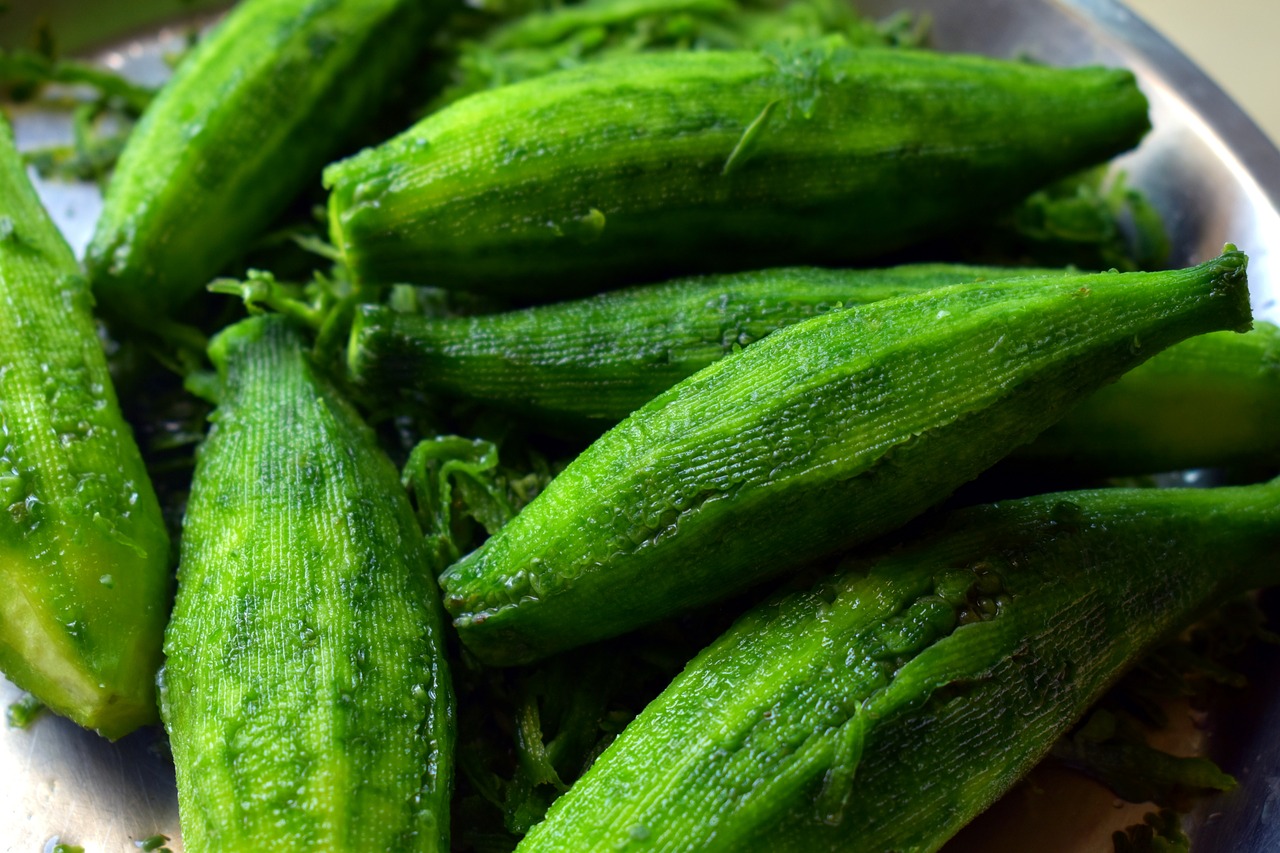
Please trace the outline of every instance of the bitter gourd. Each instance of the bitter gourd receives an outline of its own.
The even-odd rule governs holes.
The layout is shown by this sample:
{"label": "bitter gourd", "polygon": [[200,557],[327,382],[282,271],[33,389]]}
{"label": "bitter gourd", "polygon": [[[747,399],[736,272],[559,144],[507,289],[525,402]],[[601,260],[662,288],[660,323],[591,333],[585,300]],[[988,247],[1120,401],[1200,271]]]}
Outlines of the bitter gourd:
{"label": "bitter gourd", "polygon": [[39,202],[6,122],[0,117],[0,400],[0,490],[5,508],[0,536],[0,670],[54,710],[113,739],[157,718],[154,685],[171,584],[168,536],[150,480],[116,398],[91,311],[92,299],[71,251]]}
{"label": "bitter gourd", "polygon": [[160,699],[176,765],[184,840],[188,850],[447,850],[452,758],[452,695],[444,654],[439,594],[422,570],[428,559],[426,546],[397,473],[355,411],[311,364],[301,338],[281,316],[251,318],[219,334],[209,351],[221,377],[221,399],[200,455],[184,524],[177,602],[166,636]]}
{"label": "bitter gourd", "polygon": [[852,50],[829,40],[775,51],[653,54],[572,69],[470,96],[427,118],[392,141],[326,169],[332,237],[357,279],[366,283],[408,282],[498,292],[532,301],[596,291],[619,280],[654,281],[676,273],[721,272],[790,263],[838,263],[888,251],[1011,204],[1035,188],[1136,145],[1148,127],[1147,104],[1129,72],[1097,68],[1065,70],[975,57],[889,49]]}
{"label": "bitter gourd", "polygon": [[1244,255],[1231,251],[1211,262],[1183,271],[1097,275],[960,285],[822,315],[779,331],[674,386],[597,440],[504,528],[441,575],[446,604],[466,646],[487,662],[515,663],[613,634],[734,592],[771,575],[895,528],[1055,422],[1076,401],[1162,349],[1196,333],[1248,327],[1249,311]]}
{"label": "bitter gourd", "polygon": [[[512,410],[525,417],[580,433],[602,432],[684,378],[773,331],[827,311],[958,283],[1019,275],[1018,269],[923,263],[879,270],[839,270],[807,267],[708,276],[606,293],[595,297],[500,314],[468,317],[427,317],[377,305],[362,306],[355,316],[348,353],[349,374],[374,395],[389,397],[408,389],[482,400]],[[1066,275],[1062,270],[1021,270],[1026,275]]]}
{"label": "bitter gourd", "polygon": [[517,848],[522,853],[569,850],[687,851],[932,851],[1013,784],[1135,659],[1230,595],[1280,581],[1280,480],[1258,486],[1215,490],[1121,490],[1054,494],[960,511],[924,541],[857,560],[835,578],[753,609],[700,655],[630,725]]}
{"label": "bitter gourd", "polygon": [[448,8],[447,0],[244,0],[190,53],[152,103],[129,138],[107,190],[104,207],[85,261],[98,302],[115,318],[134,323],[172,311],[206,285],[224,265],[245,251],[323,167],[353,142],[353,134],[384,101],[413,59],[424,52],[432,29]]}
{"label": "bitter gourd", "polygon": [[568,68],[646,52],[670,50],[748,50],[838,34],[852,46],[920,46],[927,29],[920,18],[902,14],[877,23],[859,16],[849,3],[838,0],[789,0],[782,4],[767,4],[762,8],[735,0],[584,0],[578,3],[536,10],[489,31],[482,40],[462,42],[449,84],[435,101],[436,108],[470,94]]}

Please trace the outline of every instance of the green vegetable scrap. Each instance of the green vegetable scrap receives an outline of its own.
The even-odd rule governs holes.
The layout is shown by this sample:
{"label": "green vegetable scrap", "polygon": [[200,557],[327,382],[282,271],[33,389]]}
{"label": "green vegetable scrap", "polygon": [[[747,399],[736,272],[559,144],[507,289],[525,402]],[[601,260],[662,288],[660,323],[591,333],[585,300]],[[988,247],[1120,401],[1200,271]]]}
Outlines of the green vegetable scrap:
{"label": "green vegetable scrap", "polygon": [[1099,166],[1036,191],[985,228],[959,236],[942,250],[947,254],[985,263],[1025,263],[1034,258],[1036,263],[1060,265],[1069,264],[1098,269],[1115,268],[1122,271],[1164,269],[1172,248],[1163,219],[1145,194],[1129,185],[1126,175]]}
{"label": "green vegetable scrap", "polygon": [[648,52],[665,51],[749,50],[836,35],[850,46],[921,46],[927,29],[926,20],[905,13],[881,23],[873,23],[857,15],[850,4],[833,0],[798,0],[776,7],[767,5],[761,8],[729,0],[591,0],[540,12],[535,12],[493,29],[481,39],[464,41],[451,74],[452,80],[432,105],[436,109],[472,93],[537,77],[551,72]]}
{"label": "green vegetable scrap", "polygon": [[169,849],[164,846],[170,839],[166,836],[158,834],[135,842],[135,844],[139,849],[148,853],[152,851],[163,851]]}
{"label": "green vegetable scrap", "polygon": [[55,58],[49,54],[33,51],[0,49],[0,95],[19,102],[35,98],[50,84],[87,87],[96,93],[103,106],[114,106],[134,116],[140,115],[152,101],[156,91],[148,87],[139,85],[116,73],[94,64],[63,58]]}
{"label": "green vegetable scrap", "polygon": [[42,177],[73,181],[92,181],[105,185],[136,119],[147,108],[155,94],[151,88],[139,85],[117,73],[94,64],[58,57],[55,46],[48,44],[42,51],[0,50],[0,97],[21,103],[28,102],[38,109],[66,109],[71,112],[73,140],[70,144],[37,147],[25,153],[27,161],[34,166]]}
{"label": "green vegetable scrap", "polygon": [[6,712],[6,721],[9,728],[28,729],[46,709],[46,705],[33,695],[27,693],[8,705]]}
{"label": "green vegetable scrap", "polygon": [[1235,779],[1222,772],[1212,761],[1201,757],[1176,757],[1150,747],[1133,721],[1106,710],[1097,710],[1073,734],[1055,745],[1052,754],[1058,760],[1082,770],[1101,781],[1120,798],[1133,803],[1153,803],[1186,811],[1194,795],[1232,790],[1236,785]]}
{"label": "green vegetable scrap", "polygon": [[1146,815],[1142,824],[1114,834],[1113,839],[1115,853],[1191,853],[1190,838],[1182,831],[1180,819],[1176,812],[1168,809]]}

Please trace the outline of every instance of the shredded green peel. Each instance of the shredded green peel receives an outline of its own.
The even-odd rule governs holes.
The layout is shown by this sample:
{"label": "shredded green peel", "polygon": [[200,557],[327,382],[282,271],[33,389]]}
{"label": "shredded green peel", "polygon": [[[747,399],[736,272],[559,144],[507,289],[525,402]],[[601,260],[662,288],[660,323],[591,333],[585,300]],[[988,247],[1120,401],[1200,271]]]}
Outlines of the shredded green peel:
{"label": "shredded green peel", "polygon": [[7,725],[11,728],[26,729],[42,714],[46,706],[35,697],[28,693],[24,693],[21,697],[10,704],[7,709],[6,714]]}

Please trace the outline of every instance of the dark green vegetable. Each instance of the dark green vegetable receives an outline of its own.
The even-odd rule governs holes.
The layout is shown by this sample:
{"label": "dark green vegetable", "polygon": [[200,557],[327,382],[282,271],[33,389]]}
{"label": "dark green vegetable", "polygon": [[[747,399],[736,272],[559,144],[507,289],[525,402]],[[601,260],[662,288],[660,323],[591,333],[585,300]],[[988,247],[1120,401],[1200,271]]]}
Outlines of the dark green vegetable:
{"label": "dark green vegetable", "polygon": [[429,565],[426,546],[396,472],[356,413],[312,365],[300,337],[280,315],[249,319],[221,333],[209,350],[221,377],[221,400],[196,470],[184,526],[177,601],[165,641],[167,661],[161,680],[162,712],[173,744],[185,845],[190,850],[447,850],[452,766],[453,708],[437,592],[422,568]]}
{"label": "dark green vegetable", "polygon": [[1216,467],[1242,464],[1269,465],[1280,462],[1280,327],[1260,321],[1248,335],[1218,333],[1201,336],[1171,348],[1083,402],[1037,440],[1018,452],[1028,462],[1065,464],[1110,474],[1163,472],[1196,467]]}
{"label": "dark green vegetable", "polygon": [[389,399],[404,391],[427,391],[486,401],[549,424],[584,432],[600,433],[686,377],[778,329],[831,310],[919,292],[946,285],[1019,275],[1066,275],[1064,270],[1011,270],[1006,268],[927,264],[878,270],[782,269],[702,277],[608,293],[591,298],[496,315],[465,317],[429,317],[372,305],[362,306],[356,315],[347,356],[350,375],[373,394]]}
{"label": "dark green vegetable", "polygon": [[1221,258],[1188,270],[1160,273],[1107,274],[958,286],[821,315],[780,331],[693,376],[661,395],[594,443],[503,529],[441,576],[447,606],[466,646],[489,663],[516,663],[610,635],[740,590],[770,575],[888,531],[914,516],[1056,421],[1073,403],[1165,347],[1194,334],[1249,325],[1245,256],[1231,250]]}
{"label": "dark green vegetable", "polygon": [[25,692],[21,697],[9,704],[6,710],[6,723],[9,728],[26,729],[45,711],[47,706],[34,696]]}
{"label": "dark green vegetable", "polygon": [[92,300],[72,253],[36,197],[6,122],[0,117],[0,382],[0,505],[5,507],[0,530],[0,670],[55,711],[112,739],[157,719],[154,686],[170,589],[169,542],[157,501],[130,430],[121,414],[91,311]]}
{"label": "dark green vegetable", "polygon": [[115,317],[131,323],[171,311],[202,288],[227,263],[244,252],[329,160],[341,153],[374,110],[383,103],[411,61],[422,52],[447,3],[425,0],[245,0],[187,57],[150,106],[130,138],[108,189],[103,212],[85,260],[99,302]]}
{"label": "dark green vegetable", "polygon": [[676,272],[719,272],[784,263],[834,263],[883,253],[1010,205],[1037,187],[1135,145],[1148,127],[1147,105],[1129,72],[1101,69],[1065,70],[972,57],[886,49],[851,50],[836,38],[758,53],[736,52],[652,54],[552,74],[466,98],[422,121],[395,140],[326,169],[333,238],[358,280],[367,283],[410,282],[509,294],[533,301],[596,290],[620,280],[655,280]]}
{"label": "dark green vegetable", "polygon": [[836,578],[755,608],[699,656],[622,734],[517,849],[523,852],[572,850],[932,851],[1014,783],[1134,659],[1230,595],[1280,580],[1280,481],[1254,487],[1214,490],[1122,490],[1057,494],[960,511],[924,540],[856,561]]}

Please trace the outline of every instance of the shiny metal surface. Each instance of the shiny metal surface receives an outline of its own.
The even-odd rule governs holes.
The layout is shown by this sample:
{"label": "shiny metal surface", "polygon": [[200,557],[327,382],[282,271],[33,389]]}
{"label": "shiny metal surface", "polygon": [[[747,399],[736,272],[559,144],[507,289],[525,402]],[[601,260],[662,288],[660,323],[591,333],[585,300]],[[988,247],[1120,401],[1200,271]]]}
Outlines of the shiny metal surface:
{"label": "shiny metal surface", "polygon": [[[1051,64],[1115,63],[1133,68],[1151,100],[1154,131],[1138,150],[1117,162],[1135,184],[1145,189],[1169,221],[1178,265],[1214,256],[1228,240],[1249,252],[1257,316],[1280,320],[1280,153],[1228,98],[1175,49],[1114,0],[862,0],[856,4],[873,15],[909,8],[931,13],[938,47],[1004,56],[1026,55]],[[173,774],[159,729],[138,733],[113,744],[47,713],[25,731],[0,726],[0,851],[35,853],[60,842],[81,845],[88,851],[132,851],[142,839],[159,834],[170,836],[169,849],[181,852]],[[1253,688],[1239,701],[1215,714],[1207,736],[1210,752],[1242,782],[1236,792],[1214,799],[1190,819],[1198,851],[1268,851],[1280,849],[1280,736],[1280,678],[1269,677],[1280,657],[1274,650],[1262,650],[1253,664]],[[104,0],[9,0],[16,17],[0,20],[0,45],[18,40],[16,21],[28,27],[41,11],[76,20],[75,43],[99,43],[149,19],[136,15],[145,4],[150,14],[174,8],[169,0],[144,0],[124,20],[76,13],[103,9]],[[78,252],[86,243],[100,203],[95,188],[42,184],[41,194]],[[164,71],[158,58],[181,32],[152,27],[146,36],[121,43],[99,55],[112,66],[151,80]],[[31,145],[67,133],[59,118],[25,113],[16,121],[20,144]],[[21,694],[0,678],[0,706],[7,706]]]}

